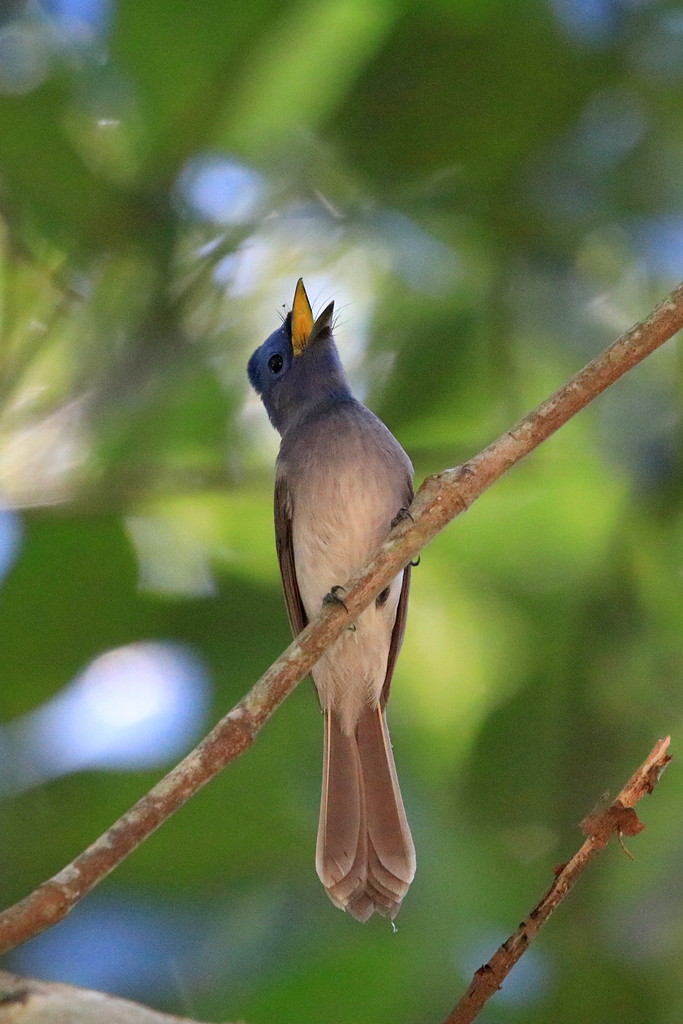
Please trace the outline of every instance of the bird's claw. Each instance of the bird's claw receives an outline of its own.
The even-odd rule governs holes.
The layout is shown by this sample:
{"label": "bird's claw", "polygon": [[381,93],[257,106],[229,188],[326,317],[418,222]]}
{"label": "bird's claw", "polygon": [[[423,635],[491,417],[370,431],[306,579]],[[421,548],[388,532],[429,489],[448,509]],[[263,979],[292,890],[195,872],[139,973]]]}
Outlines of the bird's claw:
{"label": "bird's claw", "polygon": [[391,521],[391,527],[392,529],[405,519],[410,519],[412,523],[414,520],[408,508],[402,507],[398,511]]}
{"label": "bird's claw", "polygon": [[345,587],[338,585],[334,585],[330,590],[323,598],[323,605],[330,605],[328,604],[341,605],[348,613],[348,609],[345,603],[339,596],[339,592],[345,592]]}

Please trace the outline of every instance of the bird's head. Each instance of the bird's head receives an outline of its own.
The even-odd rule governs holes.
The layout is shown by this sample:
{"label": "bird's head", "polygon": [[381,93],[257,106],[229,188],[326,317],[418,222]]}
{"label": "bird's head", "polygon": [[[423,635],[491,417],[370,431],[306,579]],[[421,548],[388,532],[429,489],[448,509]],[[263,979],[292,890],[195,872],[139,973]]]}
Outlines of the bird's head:
{"label": "bird's head", "polygon": [[261,397],[273,425],[282,433],[291,420],[302,412],[328,398],[345,397],[350,393],[332,336],[331,327],[334,305],[332,301],[315,320],[302,279],[298,279],[292,309],[287,315],[280,328],[273,332],[253,354],[249,360],[248,373],[251,384]]}

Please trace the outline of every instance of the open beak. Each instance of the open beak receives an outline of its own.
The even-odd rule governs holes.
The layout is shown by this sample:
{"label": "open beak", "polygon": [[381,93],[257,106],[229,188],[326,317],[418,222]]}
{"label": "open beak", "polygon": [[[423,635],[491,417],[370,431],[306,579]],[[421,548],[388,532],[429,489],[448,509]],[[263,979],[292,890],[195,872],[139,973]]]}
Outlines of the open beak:
{"label": "open beak", "polygon": [[330,303],[314,322],[312,309],[301,277],[297,283],[293,302],[291,324],[291,333],[292,347],[294,356],[300,356],[306,347],[326,330],[331,328],[334,306],[334,302]]}
{"label": "open beak", "polygon": [[306,346],[314,325],[314,320],[309,300],[301,277],[297,283],[292,308],[291,335],[293,352],[295,356],[300,355]]}

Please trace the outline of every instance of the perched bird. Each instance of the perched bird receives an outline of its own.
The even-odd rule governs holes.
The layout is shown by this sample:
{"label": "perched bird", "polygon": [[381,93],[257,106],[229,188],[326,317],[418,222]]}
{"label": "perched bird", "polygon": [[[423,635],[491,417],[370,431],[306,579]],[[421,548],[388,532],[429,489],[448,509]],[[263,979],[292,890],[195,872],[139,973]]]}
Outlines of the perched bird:
{"label": "perched bird", "polygon": [[[296,287],[292,311],[250,358],[248,374],[282,440],[276,466],[275,501],[276,545],[289,619],[295,637],[327,600],[338,600],[342,585],[381,544],[396,516],[410,505],[413,495],[411,461],[385,425],[352,395],[332,336],[333,302],[315,320],[301,278]],[[411,566],[396,577],[321,658],[311,671],[325,718],[323,777],[316,859],[317,872],[332,902],[363,922],[376,911],[393,920],[415,874],[415,851],[401,796],[385,716],[391,680],[405,628]]]}

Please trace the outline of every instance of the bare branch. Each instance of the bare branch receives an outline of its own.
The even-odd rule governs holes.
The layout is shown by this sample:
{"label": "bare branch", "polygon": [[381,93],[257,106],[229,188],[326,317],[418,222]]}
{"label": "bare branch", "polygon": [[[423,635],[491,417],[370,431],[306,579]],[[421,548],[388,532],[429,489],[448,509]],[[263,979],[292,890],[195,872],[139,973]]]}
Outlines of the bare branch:
{"label": "bare branch", "polygon": [[487,1001],[501,986],[504,979],[526,950],[550,915],[567,895],[594,856],[602,850],[613,835],[634,836],[644,828],[633,808],[640,799],[653,790],[670,758],[667,752],[670,741],[668,737],[658,742],[612,803],[602,811],[592,813],[580,824],[587,838],[569,862],[557,869],[553,882],[548,890],[515,932],[503,943],[489,961],[477,970],[467,991],[445,1020],[444,1024],[470,1024],[477,1016]]}
{"label": "bare branch", "polygon": [[0,1021],[4,1024],[97,1024],[201,1024],[201,1022],[160,1012],[134,1002],[104,993],[60,983],[39,981],[0,971]]}
{"label": "bare branch", "polygon": [[440,531],[503,474],[632,367],[644,359],[683,326],[683,283],[644,321],[632,328],[576,375],[568,383],[478,455],[461,466],[440,473],[425,480],[411,508],[411,518],[403,519],[391,532],[381,548],[347,584],[344,605],[327,605],[257,682],[248,694],[216,725],[203,741],[150,791],[62,871],[35,889],[28,897],[0,914],[0,954],[62,919],[72,907],[205,784],[249,747],[258,731],[325,650],[411,559]]}

